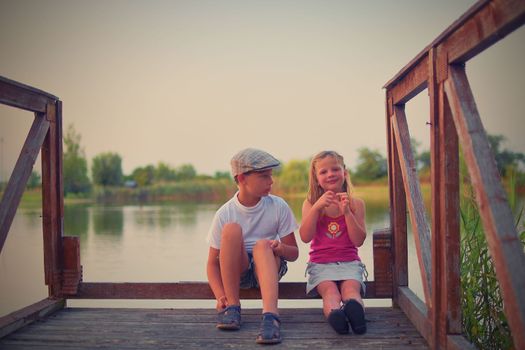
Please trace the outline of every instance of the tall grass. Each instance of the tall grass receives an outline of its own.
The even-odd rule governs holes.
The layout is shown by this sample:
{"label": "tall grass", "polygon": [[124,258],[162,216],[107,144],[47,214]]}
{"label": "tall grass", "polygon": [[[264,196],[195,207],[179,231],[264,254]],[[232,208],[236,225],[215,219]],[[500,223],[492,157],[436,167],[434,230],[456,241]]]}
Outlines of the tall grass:
{"label": "tall grass", "polygon": [[[477,204],[474,197],[474,191],[465,171],[462,171],[462,191],[460,212],[461,218],[461,264],[460,268],[462,292],[463,331],[467,338],[480,349],[513,349],[513,342],[509,326],[504,311],[504,305],[495,271],[494,264],[489,251]],[[509,203],[513,212],[517,213],[516,218],[516,227],[519,228],[522,217],[523,207],[517,211],[516,191],[514,178],[510,177],[509,182]],[[522,244],[525,246],[525,230],[519,233]]]}

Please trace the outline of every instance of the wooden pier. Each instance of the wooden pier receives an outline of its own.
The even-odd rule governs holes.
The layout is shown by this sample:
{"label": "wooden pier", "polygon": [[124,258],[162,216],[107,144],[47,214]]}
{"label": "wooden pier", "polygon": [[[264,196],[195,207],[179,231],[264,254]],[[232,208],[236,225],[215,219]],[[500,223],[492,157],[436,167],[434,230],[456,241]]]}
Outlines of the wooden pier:
{"label": "wooden pier", "polygon": [[[282,309],[282,330],[284,342],[277,348],[361,349],[365,348],[384,349],[406,348],[467,349],[473,346],[463,337],[459,268],[459,143],[472,181],[490,253],[493,260],[515,349],[525,349],[525,254],[514,225],[514,221],[467,78],[465,66],[468,61],[525,23],[525,0],[479,1],[428,46],[386,84],[386,120],[390,209],[390,227],[373,233],[374,280],[367,282],[367,298],[392,299],[393,308],[367,308],[368,332],[364,335],[338,335],[329,328],[319,309]],[[255,343],[260,314],[258,309],[243,309],[243,328],[237,332],[223,332],[215,329],[215,311],[210,309],[158,309],[66,308],[67,299],[214,299],[206,282],[142,283],[101,283],[94,281],[83,281],[79,238],[67,236],[63,228],[62,137],[62,103],[59,97],[0,76],[0,103],[32,112],[34,121],[0,202],[0,249],[1,253],[17,208],[39,151],[42,156],[43,229],[45,282],[49,290],[49,298],[0,318],[0,349],[77,349],[96,348],[119,349],[205,348],[260,348]],[[430,102],[431,176],[431,223],[427,222],[410,142],[405,105],[426,88]],[[408,288],[407,233],[407,212],[414,236],[424,293],[423,301]],[[304,283],[280,283],[280,299],[305,299]],[[242,291],[241,299],[260,299],[258,290]]]}
{"label": "wooden pier", "polygon": [[[261,345],[254,343],[260,322],[261,309],[245,309],[242,314],[243,324],[240,331],[221,331],[215,328],[215,311],[210,309],[148,309],[64,308],[43,320],[34,323],[0,340],[0,349],[66,349],[76,350],[100,348],[125,349],[261,349]],[[288,349],[428,349],[426,341],[409,321],[400,309],[386,308],[367,308],[367,315],[369,330],[365,335],[337,335],[326,322],[320,309],[299,309],[283,309],[281,313],[283,342],[271,348]]]}

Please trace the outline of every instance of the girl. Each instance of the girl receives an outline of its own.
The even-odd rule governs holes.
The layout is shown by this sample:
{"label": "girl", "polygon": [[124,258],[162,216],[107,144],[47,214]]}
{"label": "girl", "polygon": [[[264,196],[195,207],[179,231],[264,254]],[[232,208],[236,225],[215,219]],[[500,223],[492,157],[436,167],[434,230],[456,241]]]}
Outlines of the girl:
{"label": "girl", "polygon": [[320,294],[323,300],[323,312],[329,323],[338,334],[349,334],[349,323],[354,333],[361,334],[366,333],[366,325],[363,302],[361,297],[366,289],[362,279],[364,267],[360,260],[357,247],[361,246],[366,238],[365,221],[365,206],[363,201],[352,196],[350,190],[351,186],[349,176],[346,170],[343,157],[334,151],[324,151],[314,156],[310,165],[308,194],[302,208],[302,222],[300,228],[300,235],[303,242],[307,243],[311,242],[307,271],[309,275],[307,286],[307,294],[313,296]]}

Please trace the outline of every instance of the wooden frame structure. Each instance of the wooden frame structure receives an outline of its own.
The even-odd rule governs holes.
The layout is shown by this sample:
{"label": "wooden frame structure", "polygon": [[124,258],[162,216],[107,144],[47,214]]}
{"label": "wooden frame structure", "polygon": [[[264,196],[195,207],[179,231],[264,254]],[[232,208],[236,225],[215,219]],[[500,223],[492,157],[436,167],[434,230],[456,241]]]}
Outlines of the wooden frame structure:
{"label": "wooden frame structure", "polygon": [[[525,348],[525,298],[519,294],[525,287],[525,256],[512,221],[512,217],[464,70],[465,62],[525,23],[525,0],[498,0],[478,2],[386,84],[386,120],[391,218],[391,228],[374,232],[373,241],[375,281],[367,282],[367,298],[389,298],[404,311],[432,348],[467,348],[471,346],[461,335],[459,260],[459,211],[458,142],[462,144],[470,174],[473,180],[491,254],[493,258],[516,348]],[[83,282],[78,238],[64,236],[63,227],[62,142],[62,103],[57,97],[37,89],[0,77],[0,103],[34,112],[34,121],[0,203],[0,254],[24,189],[40,149],[42,153],[43,219],[45,280],[50,297],[0,319],[0,337],[65,306],[65,299],[211,299],[213,295],[206,282],[150,283],[109,283]],[[420,188],[410,147],[410,137],[404,109],[405,103],[427,87],[430,99],[431,144],[432,220],[430,228],[425,217]],[[407,208],[414,233],[422,278],[425,300],[421,301],[408,287],[407,228]],[[304,299],[304,283],[280,283],[280,299]],[[241,298],[249,299],[260,298],[258,290],[248,290],[241,293]]]}
{"label": "wooden frame structure", "polygon": [[[461,313],[459,261],[459,143],[461,144],[476,196],[491,255],[493,259],[505,306],[505,310],[516,348],[525,348],[525,299],[522,294],[525,289],[525,255],[514,225],[513,218],[465,72],[465,63],[525,23],[525,1],[503,1],[479,1],[386,84],[386,117],[391,216],[394,246],[394,303],[400,306],[433,348],[465,348],[461,325]],[[410,146],[410,137],[405,112],[405,103],[427,88],[430,101],[431,151],[431,228],[427,223],[413,155]],[[407,207],[416,244],[425,300],[421,301],[408,287],[407,238]]]}

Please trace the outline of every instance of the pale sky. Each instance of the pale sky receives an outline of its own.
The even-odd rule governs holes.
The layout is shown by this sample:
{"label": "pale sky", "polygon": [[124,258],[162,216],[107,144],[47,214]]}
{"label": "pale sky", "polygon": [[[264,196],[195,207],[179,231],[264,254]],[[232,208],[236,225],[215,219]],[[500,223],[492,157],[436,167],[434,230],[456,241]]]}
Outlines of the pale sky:
{"label": "pale sky", "polygon": [[[116,152],[122,156],[124,172],[129,174],[135,167],[164,162],[175,167],[184,163],[192,163],[200,174],[229,170],[230,157],[241,148],[254,147],[266,150],[281,160],[306,159],[321,150],[332,149],[342,153],[351,169],[355,164],[358,148],[365,146],[386,154],[384,84],[475,2],[466,0],[338,1],[333,0],[201,1],[33,0],[0,0],[0,75],[41,89],[57,96],[63,101],[63,126],[73,124],[82,137],[81,144],[89,161],[100,152]],[[525,95],[525,30],[521,28],[468,63],[467,71],[485,127],[491,133],[507,136],[506,148],[525,153],[523,102]],[[0,105],[0,180],[5,180],[12,168],[33,118],[31,113]],[[429,144],[427,91],[406,106],[411,134],[427,149]]]}

